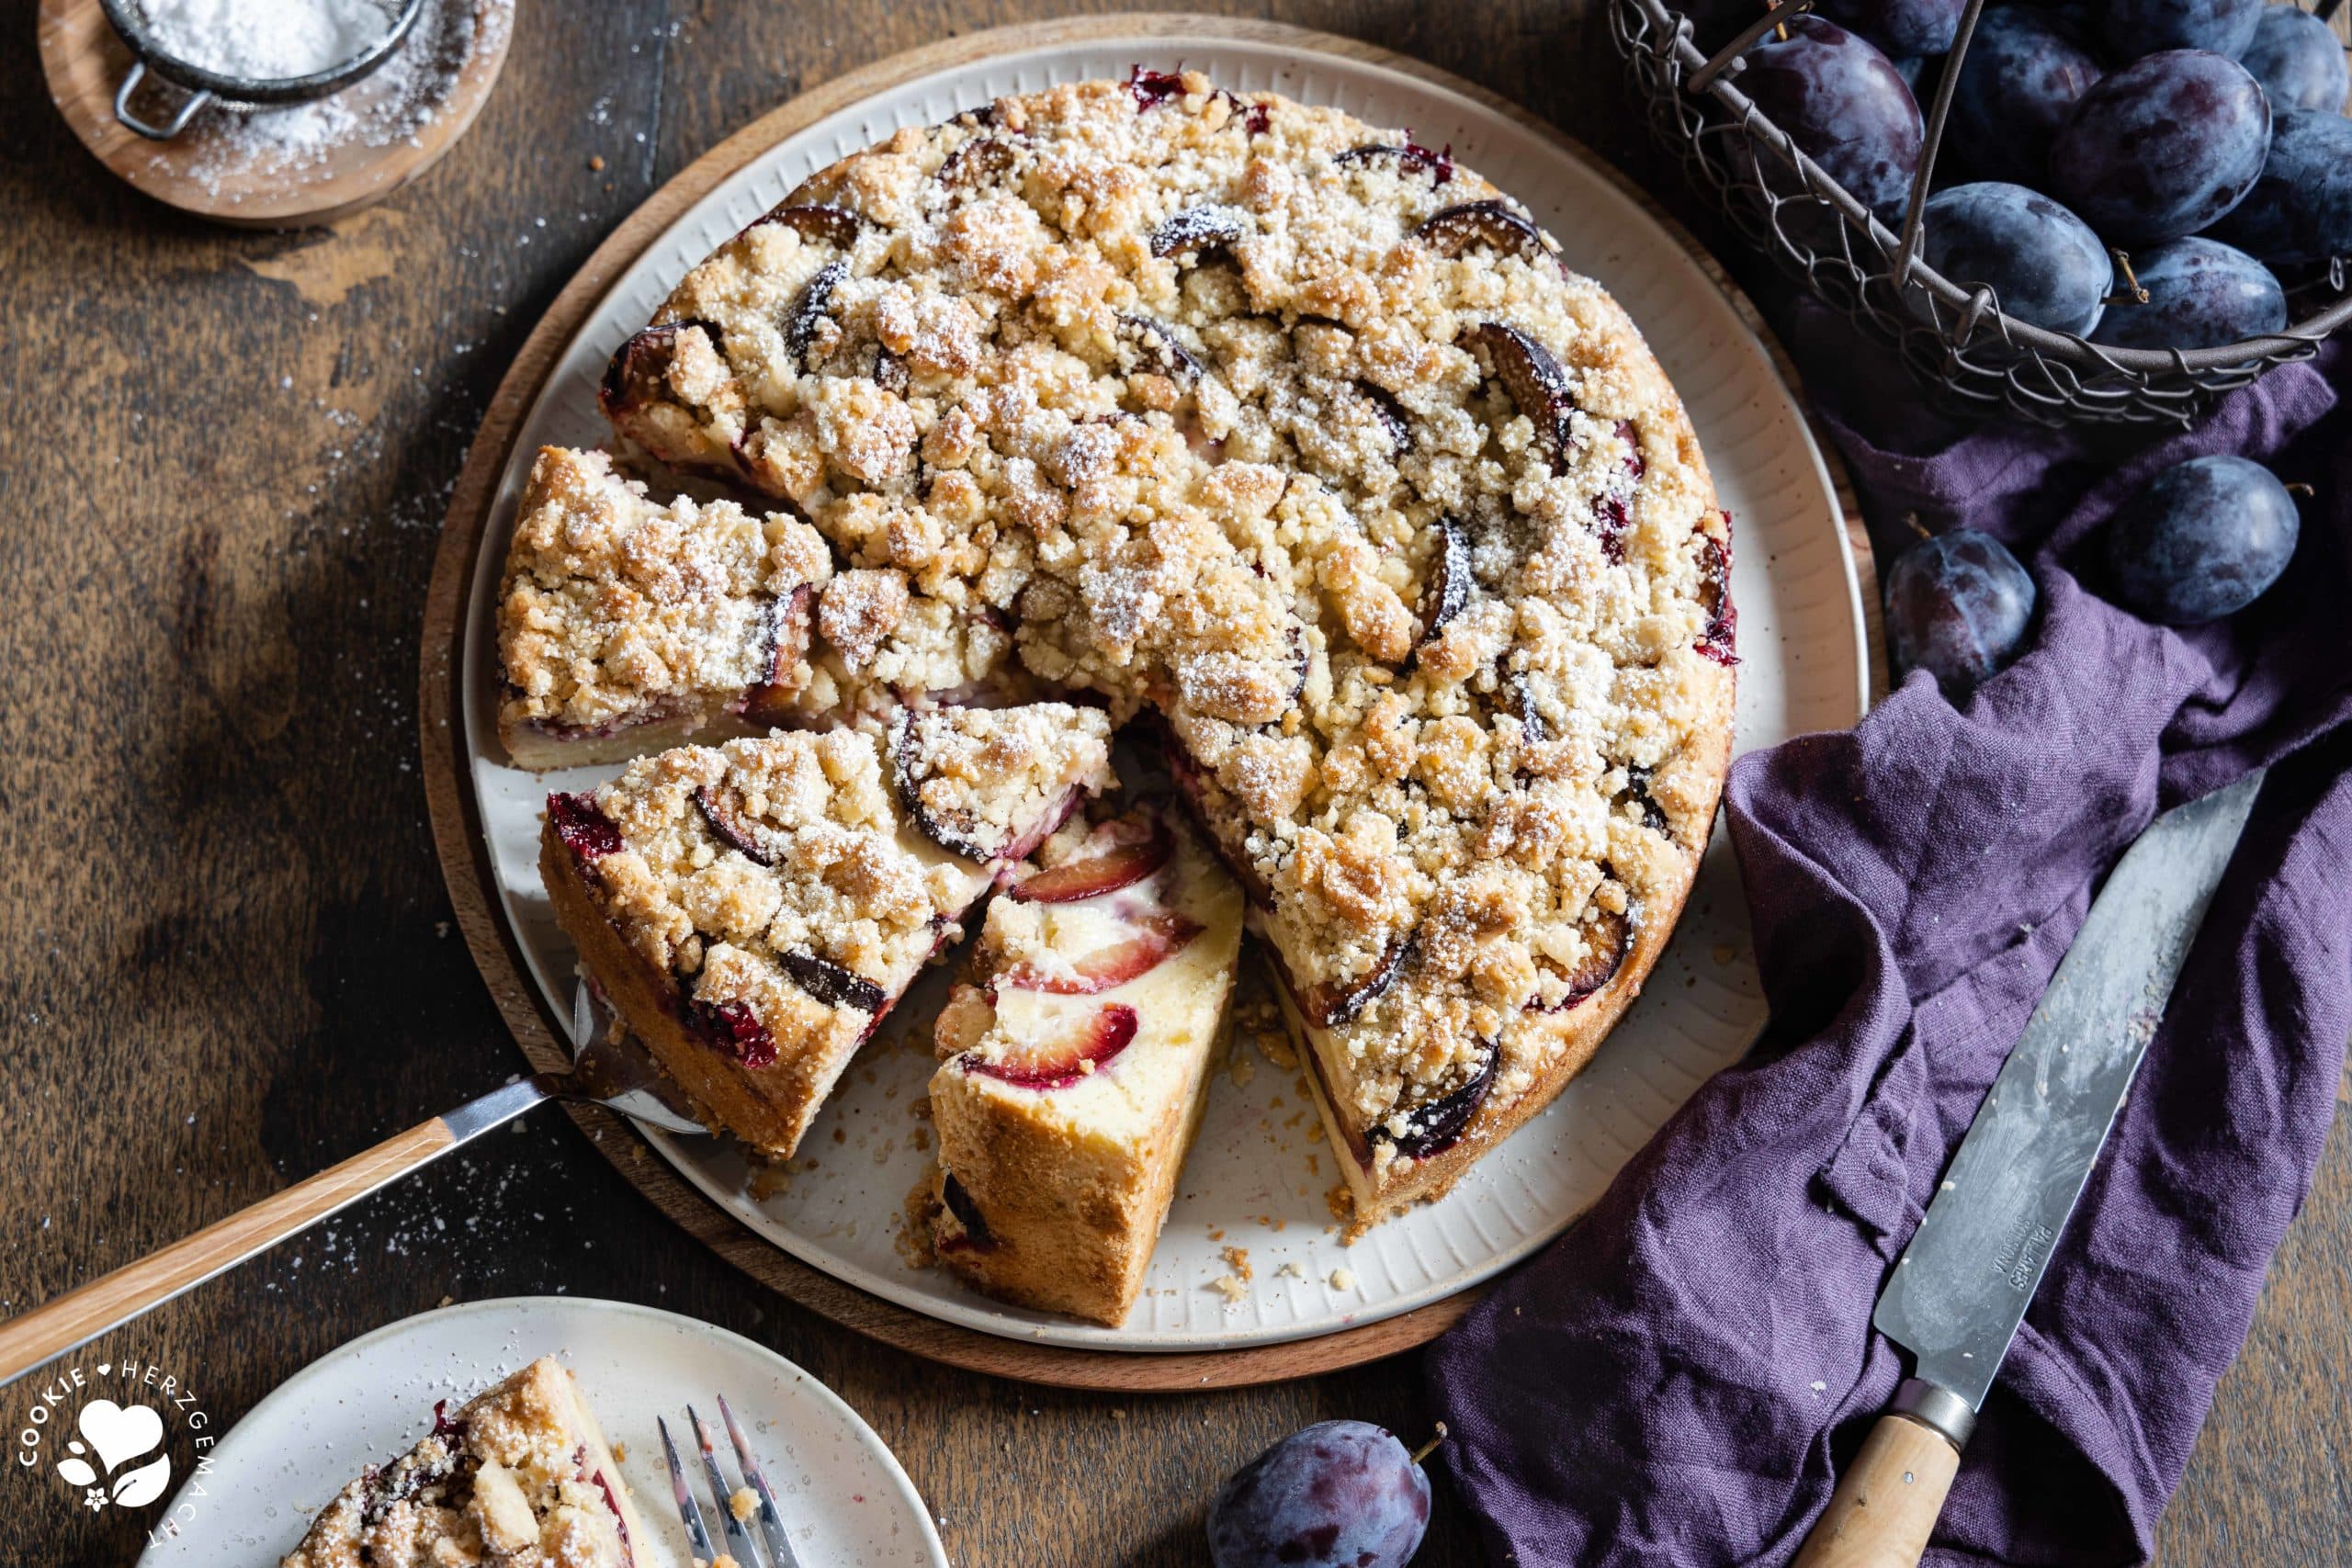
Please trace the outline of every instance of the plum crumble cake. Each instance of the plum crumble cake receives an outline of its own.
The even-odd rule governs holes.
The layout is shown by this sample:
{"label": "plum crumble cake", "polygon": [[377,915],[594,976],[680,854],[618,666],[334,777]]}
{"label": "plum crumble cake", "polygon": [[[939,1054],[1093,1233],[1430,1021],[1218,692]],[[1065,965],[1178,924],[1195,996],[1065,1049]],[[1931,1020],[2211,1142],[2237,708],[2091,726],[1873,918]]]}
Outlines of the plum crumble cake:
{"label": "plum crumble cake", "polygon": [[[1450,157],[1340,113],[1139,69],[1131,80],[1062,86],[911,130],[820,172],[696,267],[611,364],[600,395],[618,433],[657,459],[763,496],[822,536],[840,578],[858,573],[965,638],[936,662],[973,697],[1035,685],[1099,694],[1114,724],[1150,716],[1191,809],[1247,893],[1363,1221],[1443,1189],[1578,1071],[1639,988],[1679,916],[1711,825],[1729,753],[1735,674],[1730,533],[1685,411],[1629,318],[1510,198]],[[762,592],[812,587],[824,646],[822,565],[774,563]],[[729,999],[750,964],[730,942],[721,984],[699,976],[684,994]],[[677,910],[655,923],[699,955],[704,924]],[[681,807],[673,830],[717,855],[711,830]],[[928,675],[886,684],[918,705],[949,683]],[[752,644],[754,674],[775,679],[774,639]]]}
{"label": "plum crumble cake", "polygon": [[1001,1299],[1116,1325],[1135,1301],[1200,1115],[1242,936],[1244,901],[1238,886],[1191,828],[1152,807],[1091,827],[1076,819],[1040,847],[1035,867],[992,902],[965,974],[935,1025],[939,1067],[928,1091],[939,1145],[939,1167],[910,1201],[910,1219],[939,1261]]}
{"label": "plum crumble cake", "polygon": [[1023,858],[1088,795],[1109,784],[1107,717],[1098,709],[1046,704],[1000,709],[939,707],[827,731],[785,731],[642,757],[593,793],[549,795],[539,863],[557,918],[607,1000],[668,1073],[722,1125],[763,1152],[789,1156],[848,1060],[935,953],[961,937],[958,922],[1008,868]]}
{"label": "plum crumble cake", "polygon": [[610,1452],[571,1373],[551,1359],[541,1359],[478,1396],[451,1416],[436,1404],[434,1430],[407,1453],[382,1468],[371,1467],[322,1509],[282,1568],[634,1568],[633,1545],[649,1540]]}

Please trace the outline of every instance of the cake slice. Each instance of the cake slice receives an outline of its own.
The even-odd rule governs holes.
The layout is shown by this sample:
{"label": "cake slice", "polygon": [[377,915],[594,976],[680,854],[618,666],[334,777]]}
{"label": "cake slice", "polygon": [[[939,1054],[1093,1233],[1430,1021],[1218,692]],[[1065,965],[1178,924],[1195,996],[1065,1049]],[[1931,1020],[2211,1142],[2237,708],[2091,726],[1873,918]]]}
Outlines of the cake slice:
{"label": "cake slice", "polygon": [[967,974],[939,1019],[934,1041],[943,1062],[929,1089],[940,1167],[910,1201],[910,1219],[942,1264],[997,1298],[1116,1325],[1135,1301],[1203,1108],[1211,1062],[1233,983],[1245,908],[1239,888],[1186,823],[1149,807],[1087,830],[1074,824],[1041,850],[1040,863],[992,904]]}
{"label": "cake slice", "polygon": [[436,1404],[434,1430],[408,1452],[382,1468],[372,1466],[322,1508],[300,1545],[282,1560],[282,1568],[441,1568],[455,1564],[558,1564],[567,1568],[635,1568],[634,1548],[652,1539],[637,1516],[618,1469],[573,1377],[552,1359],[541,1358],[449,1415]]}
{"label": "cake slice", "polygon": [[757,518],[732,502],[652,501],[643,484],[618,475],[604,454],[546,446],[537,457],[519,509],[498,605],[497,641],[503,687],[498,719],[502,742],[516,765],[534,770],[618,761],[703,734],[731,719],[738,731],[785,719],[815,676],[808,656],[816,598],[833,574],[830,548],[812,527],[779,512]]}
{"label": "cake slice", "polygon": [[794,730],[643,757],[594,792],[549,795],[539,863],[558,921],[577,945],[584,970],[628,1027],[720,1127],[775,1157],[792,1154],[845,1064],[936,951],[959,938],[963,915],[1089,795],[1109,786],[1108,719],[1100,709],[1042,703],[1012,708],[902,710],[890,721],[819,733]]}

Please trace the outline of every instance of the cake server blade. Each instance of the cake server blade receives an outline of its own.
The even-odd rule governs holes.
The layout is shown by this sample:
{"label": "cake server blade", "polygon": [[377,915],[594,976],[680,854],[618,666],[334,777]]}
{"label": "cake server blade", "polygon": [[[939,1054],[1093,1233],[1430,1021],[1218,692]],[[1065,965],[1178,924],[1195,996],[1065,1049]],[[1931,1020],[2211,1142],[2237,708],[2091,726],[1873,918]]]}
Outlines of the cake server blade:
{"label": "cake server blade", "polygon": [[1916,1357],[1917,1368],[1870,1436],[1795,1562],[1798,1568],[1850,1561],[1917,1562],[1965,1441],[2115,1120],[2238,840],[2264,777],[2259,773],[2166,813],[2151,825],[2117,864],[1996,1078],[1875,1307],[1874,1326]]}

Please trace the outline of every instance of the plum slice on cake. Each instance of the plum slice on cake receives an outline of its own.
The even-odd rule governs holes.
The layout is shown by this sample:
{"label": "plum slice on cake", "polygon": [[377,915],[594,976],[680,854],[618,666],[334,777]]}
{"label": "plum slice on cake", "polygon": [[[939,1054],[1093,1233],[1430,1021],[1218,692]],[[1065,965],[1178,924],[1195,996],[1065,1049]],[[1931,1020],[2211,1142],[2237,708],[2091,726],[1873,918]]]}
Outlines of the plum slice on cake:
{"label": "plum slice on cake", "polygon": [[929,1089],[940,1166],[910,1200],[910,1218],[939,1262],[997,1298],[1116,1325],[1135,1301],[1205,1100],[1206,1081],[1234,978],[1245,905],[1238,887],[1187,823],[1151,806],[1091,828],[1075,822],[1042,847],[1037,864],[993,902],[966,974],[939,1019],[934,1041],[943,1061]]}
{"label": "plum slice on cake", "polygon": [[1110,785],[1107,718],[1100,709],[1042,703],[1001,709],[935,708],[822,733],[786,731],[644,757],[594,792],[549,795],[539,861],[558,920],[578,947],[585,971],[629,1030],[715,1121],[752,1146],[780,1158],[792,1154],[843,1066],[936,952],[958,938],[964,914],[1088,796]]}
{"label": "plum slice on cake", "polygon": [[324,1507],[281,1568],[445,1568],[453,1564],[561,1565],[565,1568],[636,1568],[636,1549],[651,1539],[634,1508],[616,1465],[572,1375],[552,1359],[542,1358],[479,1395],[453,1415],[437,1404],[433,1431],[406,1454],[381,1467],[371,1466]]}

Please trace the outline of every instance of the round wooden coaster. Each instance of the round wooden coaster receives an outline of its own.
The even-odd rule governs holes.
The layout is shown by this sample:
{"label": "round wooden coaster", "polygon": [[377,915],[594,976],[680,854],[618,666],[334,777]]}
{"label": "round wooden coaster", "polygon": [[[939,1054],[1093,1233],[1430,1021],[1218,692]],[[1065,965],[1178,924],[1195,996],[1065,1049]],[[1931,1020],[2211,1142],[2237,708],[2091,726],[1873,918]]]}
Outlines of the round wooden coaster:
{"label": "round wooden coaster", "polygon": [[[493,397],[451,501],[429,586],[422,640],[420,717],[427,793],[437,847],[459,924],[498,1004],[536,1070],[567,1066],[561,1023],[546,1011],[503,919],[466,762],[457,745],[465,602],[484,529],[521,418],[605,288],[679,215],[738,169],[806,126],[899,82],[995,55],[1108,38],[1148,36],[1181,40],[1216,33],[1372,62],[1446,86],[1526,124],[1611,177],[1656,218],[1722,289],[1768,349],[1790,387],[1798,379],[1752,305],[1682,227],[1579,145],[1491,92],[1413,60],[1360,41],[1276,23],[1182,14],[1127,14],[1023,25],[966,35],[888,58],[806,93],[741,130],[687,167],[629,216],[582,266],[533,331]],[[1105,1352],[1024,1342],[941,1322],[870,1295],[800,1262],[751,1232],[695,1190],[619,1118],[596,1110],[574,1110],[608,1159],[665,1213],[751,1276],[846,1326],[913,1353],[957,1366],[1035,1382],[1116,1391],[1167,1391],[1241,1386],[1330,1371],[1413,1349],[1459,1320],[1480,1297],[1476,1289],[1382,1322],[1290,1343],[1200,1353]],[[1824,445],[1859,566],[1869,572],[1869,547],[1844,472]]]}
{"label": "round wooden coaster", "polygon": [[[246,227],[284,228],[329,222],[381,200],[431,168],[470,126],[503,69],[513,29],[513,0],[453,0],[428,5],[410,37],[383,68],[330,99],[362,122],[382,128],[346,138],[312,155],[282,162],[244,157],[231,138],[234,116],[214,105],[200,111],[183,134],[169,142],[148,140],[124,126],[115,115],[114,96],[133,63],[132,53],[107,24],[97,0],[41,0],[38,36],[49,91],[74,134],[110,171],[135,188],[176,208],[220,222]],[[400,115],[391,106],[418,90],[414,73],[454,66],[457,73],[445,91],[433,94],[429,117]]]}

